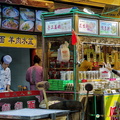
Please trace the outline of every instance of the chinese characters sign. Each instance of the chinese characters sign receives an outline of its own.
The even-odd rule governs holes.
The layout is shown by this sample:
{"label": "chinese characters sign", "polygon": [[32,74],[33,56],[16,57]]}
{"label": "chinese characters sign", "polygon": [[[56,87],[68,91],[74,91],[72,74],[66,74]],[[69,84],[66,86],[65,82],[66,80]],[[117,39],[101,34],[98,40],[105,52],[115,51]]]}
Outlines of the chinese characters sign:
{"label": "chinese characters sign", "polygon": [[0,46],[3,47],[12,47],[27,48],[36,48],[37,44],[37,36],[35,35],[30,35],[16,34],[1,33],[0,34]]}
{"label": "chinese characters sign", "polygon": [[120,110],[120,94],[113,94],[115,95],[110,95],[104,96],[104,107],[105,117],[106,115],[105,120],[119,120]]}
{"label": "chinese characters sign", "polygon": [[64,33],[70,33],[72,30],[72,19],[70,18],[66,19],[58,19],[60,20],[56,19],[58,20],[45,21],[45,34],[51,34]]}
{"label": "chinese characters sign", "polygon": [[79,18],[78,29],[79,33],[85,33],[94,34],[98,34],[98,21],[94,19],[91,19]]}
{"label": "chinese characters sign", "polygon": [[101,19],[100,24],[100,35],[113,35],[117,36],[118,34],[118,22],[108,21],[102,21]]}

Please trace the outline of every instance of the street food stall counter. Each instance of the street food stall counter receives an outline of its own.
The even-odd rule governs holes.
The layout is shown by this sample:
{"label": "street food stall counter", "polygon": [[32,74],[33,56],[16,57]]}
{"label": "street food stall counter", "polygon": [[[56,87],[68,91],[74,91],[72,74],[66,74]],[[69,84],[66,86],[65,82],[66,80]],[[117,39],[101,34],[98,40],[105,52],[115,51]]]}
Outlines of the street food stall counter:
{"label": "street food stall counter", "polygon": [[56,110],[40,109],[32,109],[26,108],[24,109],[14,110],[2,112],[0,114],[0,119],[5,120],[9,119],[14,120],[14,119],[27,120],[37,120],[35,119],[40,120],[48,120],[47,118],[51,118],[49,120],[68,120],[70,119],[66,116],[69,114],[69,110]]}
{"label": "street food stall counter", "polygon": [[36,90],[34,91],[24,91],[8,92],[1,92],[0,95],[0,111],[4,112],[3,111],[15,110],[25,108],[38,108],[39,106],[40,101],[41,99],[40,95],[40,91]]}

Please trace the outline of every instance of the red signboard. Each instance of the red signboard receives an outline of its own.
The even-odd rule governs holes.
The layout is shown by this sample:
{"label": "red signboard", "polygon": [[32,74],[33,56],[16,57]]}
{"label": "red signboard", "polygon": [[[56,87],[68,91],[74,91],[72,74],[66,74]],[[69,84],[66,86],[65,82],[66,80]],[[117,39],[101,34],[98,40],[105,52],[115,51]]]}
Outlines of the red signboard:
{"label": "red signboard", "polygon": [[15,109],[15,110],[25,108],[39,108],[40,101],[44,100],[43,99],[43,97],[40,91],[36,90],[34,91],[24,91],[8,92],[1,92],[0,95],[0,111],[7,111]]}

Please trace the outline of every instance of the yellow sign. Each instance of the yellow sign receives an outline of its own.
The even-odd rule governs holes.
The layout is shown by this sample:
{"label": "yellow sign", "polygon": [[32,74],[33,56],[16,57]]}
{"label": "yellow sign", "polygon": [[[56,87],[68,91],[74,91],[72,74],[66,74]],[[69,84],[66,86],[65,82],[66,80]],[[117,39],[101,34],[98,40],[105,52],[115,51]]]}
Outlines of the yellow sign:
{"label": "yellow sign", "polygon": [[105,8],[103,9],[102,16],[108,17],[119,18],[120,18],[120,6],[110,5],[105,5]]}
{"label": "yellow sign", "polygon": [[115,95],[110,95],[104,96],[104,116],[105,120],[119,120],[120,114],[120,94],[113,94]]}
{"label": "yellow sign", "polygon": [[3,47],[11,47],[26,48],[36,48],[37,44],[37,35],[31,35],[17,34],[12,34],[4,33],[0,33],[0,46]]}

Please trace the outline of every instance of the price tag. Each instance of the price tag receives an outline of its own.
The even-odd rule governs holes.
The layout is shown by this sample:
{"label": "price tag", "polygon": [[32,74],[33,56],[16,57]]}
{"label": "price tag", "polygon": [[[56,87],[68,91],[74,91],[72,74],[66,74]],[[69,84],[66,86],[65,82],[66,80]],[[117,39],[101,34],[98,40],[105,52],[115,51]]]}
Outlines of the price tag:
{"label": "price tag", "polygon": [[116,93],[116,90],[111,90],[112,93]]}

